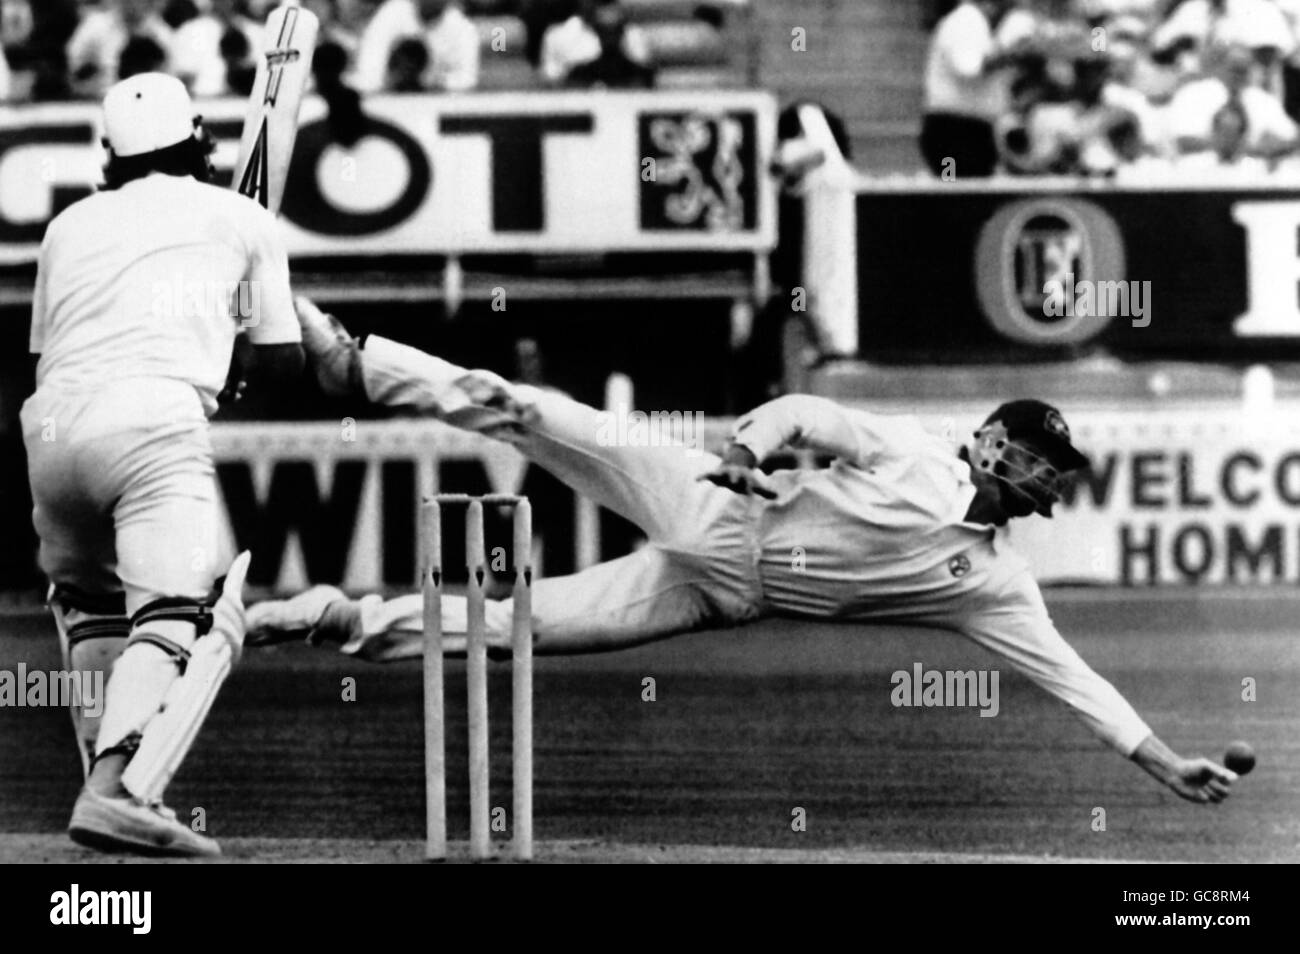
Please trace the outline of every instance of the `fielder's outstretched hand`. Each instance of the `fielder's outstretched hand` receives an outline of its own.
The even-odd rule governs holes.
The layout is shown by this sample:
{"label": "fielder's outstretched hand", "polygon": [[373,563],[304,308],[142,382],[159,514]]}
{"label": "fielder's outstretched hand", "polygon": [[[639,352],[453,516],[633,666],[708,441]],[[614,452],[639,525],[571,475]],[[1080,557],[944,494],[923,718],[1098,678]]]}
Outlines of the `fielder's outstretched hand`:
{"label": "fielder's outstretched hand", "polygon": [[1231,783],[1238,778],[1237,774],[1207,758],[1184,759],[1175,769],[1173,777],[1168,780],[1169,787],[1181,797],[1199,803],[1220,803],[1229,796]]}
{"label": "fielder's outstretched hand", "polygon": [[1238,774],[1209,759],[1203,758],[1182,758],[1152,733],[1146,737],[1132,754],[1131,759],[1181,797],[1200,804],[1218,803],[1229,797],[1231,784],[1238,779]]}
{"label": "fielder's outstretched hand", "polygon": [[771,481],[757,466],[757,461],[752,453],[745,447],[732,445],[725,451],[722,461],[713,470],[701,475],[697,480],[709,482],[742,495],[755,495],[768,499],[775,499],[778,493]]}

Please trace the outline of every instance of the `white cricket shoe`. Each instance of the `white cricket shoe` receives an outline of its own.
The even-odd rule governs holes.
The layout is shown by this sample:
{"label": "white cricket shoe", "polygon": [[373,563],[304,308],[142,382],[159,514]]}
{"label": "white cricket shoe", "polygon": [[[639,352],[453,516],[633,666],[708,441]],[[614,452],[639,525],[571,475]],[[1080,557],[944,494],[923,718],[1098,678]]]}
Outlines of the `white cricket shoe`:
{"label": "white cricket shoe", "polygon": [[363,395],[364,389],[359,348],[356,340],[333,315],[323,312],[309,299],[299,296],[294,299],[295,310],[302,333],[302,342],[319,385],[326,394],[334,396]]}
{"label": "white cricket shoe", "polygon": [[221,855],[221,849],[215,840],[192,830],[179,822],[174,812],[162,805],[150,805],[130,796],[118,798],[101,795],[84,787],[74,806],[67,833],[75,843],[107,852],[131,852],[140,854],[187,857],[213,857]]}
{"label": "white cricket shoe", "polygon": [[253,605],[246,610],[247,630],[244,644],[253,646],[268,645],[302,638],[313,639],[328,607],[336,602],[349,599],[337,586],[317,585],[287,600],[268,600]]}

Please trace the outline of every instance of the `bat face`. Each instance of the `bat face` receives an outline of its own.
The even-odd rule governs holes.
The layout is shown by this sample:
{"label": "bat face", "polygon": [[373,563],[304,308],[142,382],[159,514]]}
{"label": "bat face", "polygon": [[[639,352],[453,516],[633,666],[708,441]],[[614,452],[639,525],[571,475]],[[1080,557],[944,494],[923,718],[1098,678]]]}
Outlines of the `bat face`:
{"label": "bat face", "polygon": [[298,113],[308,76],[319,27],[315,14],[294,5],[287,4],[274,10],[267,20],[263,55],[258,65],[234,174],[236,189],[274,212],[279,209],[297,130]]}

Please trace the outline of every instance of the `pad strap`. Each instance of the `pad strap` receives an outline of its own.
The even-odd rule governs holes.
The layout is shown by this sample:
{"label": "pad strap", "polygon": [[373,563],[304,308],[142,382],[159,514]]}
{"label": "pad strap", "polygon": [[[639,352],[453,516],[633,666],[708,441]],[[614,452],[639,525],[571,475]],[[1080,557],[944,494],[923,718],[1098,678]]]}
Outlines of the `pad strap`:
{"label": "pad strap", "polygon": [[55,584],[51,587],[47,602],[57,601],[64,606],[87,614],[99,616],[126,616],[125,597],[123,593],[107,594],[90,594],[75,587],[64,584]]}
{"label": "pad strap", "polygon": [[86,620],[68,628],[67,639],[69,649],[81,642],[95,639],[110,638],[124,638],[130,626],[130,620],[124,616],[110,617],[112,616]]}
{"label": "pad strap", "polygon": [[157,620],[175,620],[189,622],[195,626],[196,636],[200,637],[205,635],[212,629],[213,619],[211,610],[214,602],[202,602],[182,597],[165,597],[153,601],[138,610],[131,618],[132,627],[138,628],[146,623]]}

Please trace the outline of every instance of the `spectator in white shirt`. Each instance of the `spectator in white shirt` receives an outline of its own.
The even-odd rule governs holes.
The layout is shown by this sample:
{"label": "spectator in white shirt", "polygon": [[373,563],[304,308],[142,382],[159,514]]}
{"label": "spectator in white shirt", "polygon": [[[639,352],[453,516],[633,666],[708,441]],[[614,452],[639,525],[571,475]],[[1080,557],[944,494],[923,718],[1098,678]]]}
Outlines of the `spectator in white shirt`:
{"label": "spectator in white shirt", "polygon": [[172,51],[172,71],[187,84],[194,97],[213,97],[233,92],[227,73],[227,61],[222,55],[222,38],[233,30],[244,36],[249,60],[254,61],[260,53],[262,42],[262,28],[246,15],[245,4],[238,0],[211,0],[208,12],[186,22],[176,30]]}
{"label": "spectator in white shirt", "polygon": [[1109,107],[1126,110],[1136,122],[1137,145],[1142,153],[1167,154],[1169,150],[1160,112],[1154,107],[1145,91],[1138,86],[1139,73],[1148,63],[1140,41],[1127,38],[1117,38],[1110,42],[1107,50],[1109,61],[1107,78],[1101,94],[1101,102]]}
{"label": "spectator in white shirt", "polygon": [[1167,20],[1155,30],[1152,46],[1157,50],[1182,49],[1183,73],[1192,75],[1205,51],[1212,46],[1225,44],[1240,45],[1252,50],[1266,72],[1263,85],[1273,92],[1280,92],[1280,61],[1295,52],[1296,42],[1286,15],[1273,0],[1186,0],[1171,12]]}
{"label": "spectator in white shirt", "polygon": [[[600,19],[611,15],[602,12],[602,8],[616,5],[618,0],[579,0],[576,13],[562,22],[550,26],[543,35],[541,46],[540,69],[543,79],[550,84],[561,84],[567,81],[572,71],[599,59],[603,50],[599,25]],[[621,30],[620,53],[630,62],[644,68],[649,68],[650,55],[649,44],[643,32],[632,24]]]}
{"label": "spectator in white shirt", "polygon": [[1239,101],[1229,100],[1213,117],[1209,148],[1180,156],[1176,163],[1176,172],[1179,178],[1207,178],[1215,181],[1240,182],[1258,181],[1268,176],[1268,165],[1263,159],[1247,154],[1249,123],[1245,109]]}
{"label": "spectator in white shirt", "polygon": [[[450,91],[472,90],[478,84],[480,60],[480,38],[477,29],[455,0],[384,0],[362,32],[352,86],[363,92],[373,92],[386,88],[393,52],[402,41],[415,38],[426,44],[429,66],[421,82],[422,87]],[[398,72],[409,66],[409,57],[402,56]]]}
{"label": "spectator in white shirt", "polygon": [[591,24],[600,42],[600,53],[596,58],[576,66],[569,71],[566,81],[570,86],[617,88],[650,88],[654,82],[654,70],[645,63],[634,60],[624,51],[626,32],[629,28],[625,11],[618,3],[608,3],[597,7]]}
{"label": "spectator in white shirt", "polygon": [[941,20],[932,36],[925,69],[925,111],[919,143],[928,166],[937,176],[950,171],[958,177],[987,177],[995,171],[998,155],[993,124],[1006,111],[1008,103],[1008,80],[1003,71],[1015,62],[1014,53],[1001,47],[995,34],[1000,23],[1013,6],[1012,0],[966,0]]}
{"label": "spectator in white shirt", "polygon": [[463,10],[459,0],[420,0],[421,14],[429,24],[426,40],[431,61],[425,84],[433,89],[454,92],[471,90],[478,85],[479,77],[481,39],[477,28]]}
{"label": "spectator in white shirt", "polygon": [[117,0],[105,8],[88,10],[67,44],[67,59],[74,92],[80,95],[99,98],[119,77],[119,59],[132,36],[148,37],[169,57],[173,34],[158,12],[158,0]]}
{"label": "spectator in white shirt", "polygon": [[384,89],[391,52],[400,41],[409,37],[422,37],[424,29],[415,0],[382,0],[361,33],[351,86],[363,93],[378,91]]}
{"label": "spectator in white shirt", "polygon": [[1202,152],[1212,147],[1214,117],[1231,101],[1239,103],[1246,118],[1245,148],[1248,154],[1274,159],[1297,149],[1297,126],[1287,115],[1279,98],[1253,84],[1259,67],[1249,50],[1239,45],[1215,47],[1208,53],[1214,75],[1188,83],[1179,90],[1166,110],[1165,124],[1179,154]]}

